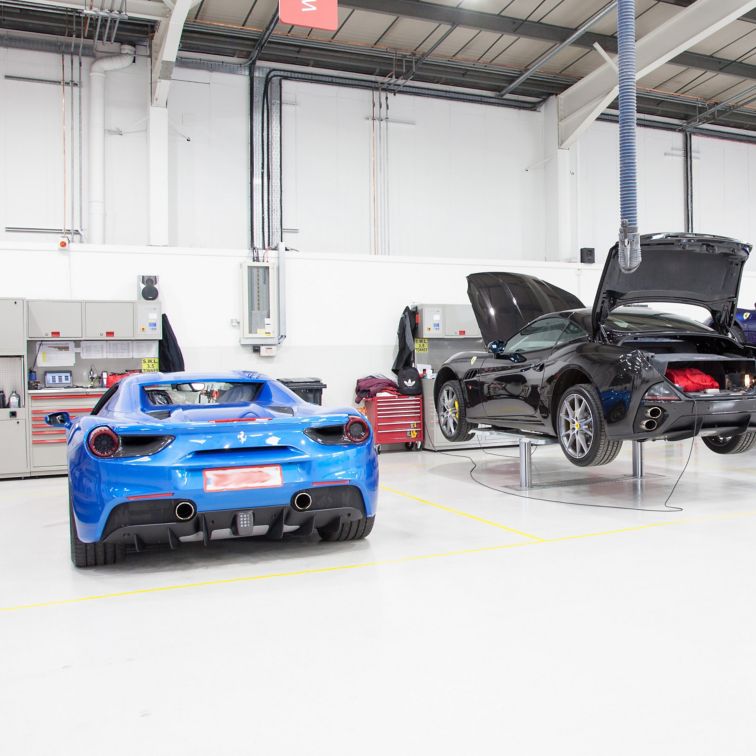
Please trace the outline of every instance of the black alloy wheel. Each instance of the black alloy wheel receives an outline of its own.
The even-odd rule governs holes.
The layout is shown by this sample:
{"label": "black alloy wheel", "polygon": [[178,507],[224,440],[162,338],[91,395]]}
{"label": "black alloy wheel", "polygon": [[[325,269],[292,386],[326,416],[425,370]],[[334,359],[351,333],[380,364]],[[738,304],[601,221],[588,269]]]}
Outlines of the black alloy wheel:
{"label": "black alloy wheel", "polygon": [[741,435],[731,436],[708,436],[702,437],[703,443],[712,451],[719,454],[736,454],[745,452],[751,449],[756,442],[756,432],[748,432]]}

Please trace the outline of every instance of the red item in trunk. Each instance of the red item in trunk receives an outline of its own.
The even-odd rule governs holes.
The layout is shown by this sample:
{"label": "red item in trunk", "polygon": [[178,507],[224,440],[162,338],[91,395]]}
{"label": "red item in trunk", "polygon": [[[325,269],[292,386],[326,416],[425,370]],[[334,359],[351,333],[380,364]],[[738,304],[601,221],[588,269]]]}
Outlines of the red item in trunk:
{"label": "red item in trunk", "polygon": [[684,391],[689,392],[702,391],[708,389],[719,389],[719,383],[709,375],[698,369],[694,368],[686,368],[678,369],[668,368],[666,372],[666,377],[673,383]]}

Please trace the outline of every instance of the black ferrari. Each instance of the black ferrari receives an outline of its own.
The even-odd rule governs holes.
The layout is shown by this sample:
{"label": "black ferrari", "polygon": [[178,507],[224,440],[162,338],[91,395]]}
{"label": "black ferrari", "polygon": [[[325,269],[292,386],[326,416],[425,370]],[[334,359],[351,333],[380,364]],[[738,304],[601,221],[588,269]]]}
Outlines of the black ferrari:
{"label": "black ferrari", "polygon": [[[574,295],[535,277],[505,272],[478,273],[468,276],[468,293],[488,351],[458,353],[444,363],[435,382],[435,399],[441,431],[449,441],[466,441],[480,424],[504,431],[556,437],[567,459],[577,466],[603,465],[615,459],[624,440],[680,440],[699,435],[710,449],[722,454],[748,451],[756,442],[756,350],[735,339],[732,332],[742,274],[751,246],[725,237],[687,234],[657,234],[642,237],[642,263],[634,273],[624,273],[619,266],[617,244],[609,252],[593,307],[587,309]],[[657,303],[696,305],[709,311],[708,325],[679,314],[661,311]]]}

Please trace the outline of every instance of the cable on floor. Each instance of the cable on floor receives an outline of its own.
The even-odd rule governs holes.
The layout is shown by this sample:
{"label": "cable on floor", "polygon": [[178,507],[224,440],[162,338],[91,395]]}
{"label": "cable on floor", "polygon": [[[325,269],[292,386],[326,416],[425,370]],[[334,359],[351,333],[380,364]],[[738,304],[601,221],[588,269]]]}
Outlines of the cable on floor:
{"label": "cable on floor", "polygon": [[[691,439],[691,443],[686,461],[669,493],[660,508],[652,508],[605,504],[594,504],[583,502],[578,502],[532,496],[518,493],[510,489],[492,486],[478,479],[474,474],[479,465],[473,458],[465,454],[454,453],[436,449],[437,453],[449,456],[467,459],[472,465],[468,472],[471,479],[477,484],[499,493],[521,499],[574,506],[617,509],[632,511],[654,512],[658,513],[683,512],[685,508],[677,506],[670,506],[669,503],[688,467],[691,459],[695,441],[695,434]],[[476,435],[480,450],[491,456],[510,459],[519,459],[519,456],[493,453],[483,448],[481,439]],[[697,404],[694,400],[693,411],[694,428],[697,428]],[[428,430],[426,418],[423,413],[423,428],[426,439],[428,436]],[[530,452],[531,458],[536,448],[531,445]]]}

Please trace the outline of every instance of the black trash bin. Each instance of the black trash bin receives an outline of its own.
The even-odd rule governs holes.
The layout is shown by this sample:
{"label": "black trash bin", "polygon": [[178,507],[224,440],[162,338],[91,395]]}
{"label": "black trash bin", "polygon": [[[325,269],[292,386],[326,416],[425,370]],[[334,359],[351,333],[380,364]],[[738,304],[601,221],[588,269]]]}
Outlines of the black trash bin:
{"label": "black trash bin", "polygon": [[327,388],[320,378],[307,377],[305,378],[279,378],[278,380],[307,402],[319,405],[322,405],[322,395],[323,389]]}

